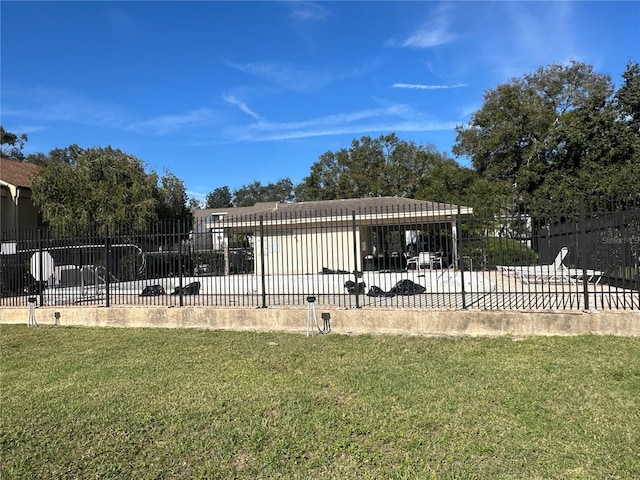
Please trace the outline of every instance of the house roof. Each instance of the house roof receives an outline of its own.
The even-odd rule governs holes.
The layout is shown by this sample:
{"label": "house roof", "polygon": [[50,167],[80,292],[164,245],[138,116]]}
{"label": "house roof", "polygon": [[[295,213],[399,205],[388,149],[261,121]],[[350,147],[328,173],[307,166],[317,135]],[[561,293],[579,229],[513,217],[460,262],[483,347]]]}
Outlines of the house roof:
{"label": "house roof", "polygon": [[29,163],[21,162],[5,158],[0,158],[0,183],[17,187],[27,188],[31,188],[32,184],[31,180],[38,168],[36,165]]}
{"label": "house roof", "polygon": [[[288,218],[294,217],[301,218],[323,217],[337,215],[349,215],[354,211],[357,215],[379,213],[421,212],[456,211],[459,206],[455,205],[424,201],[400,197],[367,197],[369,198],[347,199],[289,203],[269,202],[259,203],[249,207],[238,207],[207,209],[201,209],[194,212],[195,221],[201,221],[213,215],[225,213],[225,219],[230,220],[239,219],[246,216],[267,215],[271,218],[275,217]],[[470,213],[471,208],[461,207],[465,213]]]}

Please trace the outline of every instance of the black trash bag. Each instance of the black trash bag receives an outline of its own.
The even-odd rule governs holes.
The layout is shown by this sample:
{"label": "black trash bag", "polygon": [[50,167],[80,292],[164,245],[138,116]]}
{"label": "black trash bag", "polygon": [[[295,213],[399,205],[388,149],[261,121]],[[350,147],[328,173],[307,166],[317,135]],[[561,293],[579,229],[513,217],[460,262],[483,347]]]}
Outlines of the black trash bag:
{"label": "black trash bag", "polygon": [[138,295],[142,297],[151,296],[158,296],[166,294],[164,288],[160,285],[148,285],[143,288],[143,291]]}
{"label": "black trash bag", "polygon": [[386,296],[386,292],[379,287],[374,285],[375,286],[371,286],[367,294],[367,296],[373,297],[377,297]]}
{"label": "black trash bag", "polygon": [[398,282],[387,294],[389,297],[389,294],[396,295],[412,295],[425,293],[426,289],[423,285],[417,284],[410,280],[405,279]]}
{"label": "black trash bag", "polygon": [[350,280],[347,280],[344,285],[347,290],[350,294],[355,295],[364,294],[365,292],[366,285],[364,282],[360,282],[356,283]]}
{"label": "black trash bag", "polygon": [[198,295],[200,290],[201,282],[192,282],[181,288],[177,286],[172,294],[173,295]]}
{"label": "black trash bag", "polygon": [[328,267],[322,267],[321,275],[322,274],[348,274],[349,272],[342,270],[337,269],[337,270],[326,268]]}

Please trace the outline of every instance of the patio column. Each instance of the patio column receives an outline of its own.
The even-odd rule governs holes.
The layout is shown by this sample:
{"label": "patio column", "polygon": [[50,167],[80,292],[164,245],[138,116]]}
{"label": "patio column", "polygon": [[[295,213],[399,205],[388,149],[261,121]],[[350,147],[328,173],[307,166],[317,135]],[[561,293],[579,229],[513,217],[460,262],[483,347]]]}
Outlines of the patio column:
{"label": "patio column", "polygon": [[222,243],[224,258],[224,275],[227,276],[230,274],[230,266],[229,243],[229,238],[228,234],[223,234],[223,238]]}
{"label": "patio column", "polygon": [[452,262],[454,266],[458,266],[458,237],[457,220],[451,220],[452,238]]}

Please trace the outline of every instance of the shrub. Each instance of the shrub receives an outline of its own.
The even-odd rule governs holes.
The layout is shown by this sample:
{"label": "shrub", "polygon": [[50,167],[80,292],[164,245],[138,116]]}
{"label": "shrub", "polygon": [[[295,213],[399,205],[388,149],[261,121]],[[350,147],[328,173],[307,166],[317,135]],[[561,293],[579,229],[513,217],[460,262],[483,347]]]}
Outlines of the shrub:
{"label": "shrub", "polygon": [[538,254],[533,250],[517,240],[508,238],[488,237],[483,238],[471,238],[463,239],[461,243],[461,254],[468,269],[472,266],[467,263],[470,258],[474,269],[492,269],[499,265],[529,265],[538,263]]}

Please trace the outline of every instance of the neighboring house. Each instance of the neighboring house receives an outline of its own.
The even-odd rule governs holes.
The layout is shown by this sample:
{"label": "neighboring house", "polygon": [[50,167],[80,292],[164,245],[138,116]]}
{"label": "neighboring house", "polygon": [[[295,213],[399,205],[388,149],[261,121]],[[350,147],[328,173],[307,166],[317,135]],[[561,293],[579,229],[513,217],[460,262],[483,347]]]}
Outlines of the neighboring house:
{"label": "neighboring house", "polygon": [[3,236],[2,240],[15,240],[15,238],[8,238],[9,235],[15,237],[14,230],[21,228],[38,226],[38,212],[31,200],[31,180],[38,168],[36,165],[12,160],[5,158],[0,158],[0,231]]}
{"label": "neighboring house", "polygon": [[414,255],[421,251],[443,251],[449,255],[449,262],[457,262],[456,244],[458,209],[462,217],[472,214],[472,208],[396,197],[373,197],[369,198],[292,203],[259,203],[251,207],[204,209],[194,211],[194,226],[190,240],[192,251],[218,250],[225,252],[225,273],[229,273],[229,239],[245,236],[254,250],[254,272],[261,275],[263,268],[265,274],[309,274],[326,270],[343,271],[364,270],[366,258],[377,263],[399,256]]}

